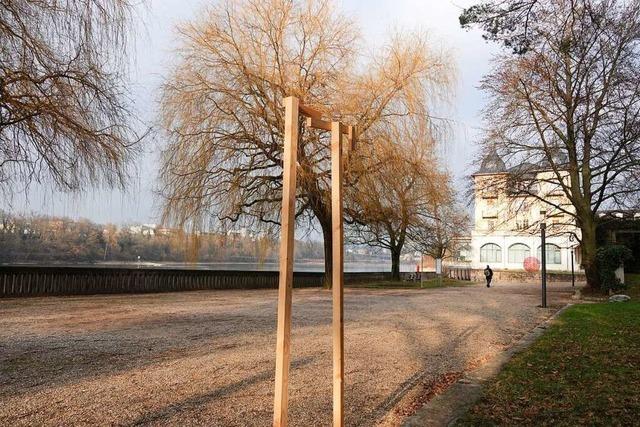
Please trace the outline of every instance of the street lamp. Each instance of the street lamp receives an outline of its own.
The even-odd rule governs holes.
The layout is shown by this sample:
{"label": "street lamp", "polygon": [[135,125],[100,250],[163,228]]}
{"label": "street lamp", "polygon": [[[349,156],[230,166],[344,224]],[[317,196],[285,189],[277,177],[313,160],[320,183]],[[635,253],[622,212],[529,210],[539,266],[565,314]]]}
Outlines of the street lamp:
{"label": "street lamp", "polygon": [[541,271],[542,293],[542,303],[541,308],[547,308],[547,300],[546,277],[546,222],[542,222],[540,226],[541,236]]}
{"label": "street lamp", "polygon": [[572,283],[572,287],[575,287],[575,277],[574,258],[574,248],[572,248],[571,251],[571,265]]}

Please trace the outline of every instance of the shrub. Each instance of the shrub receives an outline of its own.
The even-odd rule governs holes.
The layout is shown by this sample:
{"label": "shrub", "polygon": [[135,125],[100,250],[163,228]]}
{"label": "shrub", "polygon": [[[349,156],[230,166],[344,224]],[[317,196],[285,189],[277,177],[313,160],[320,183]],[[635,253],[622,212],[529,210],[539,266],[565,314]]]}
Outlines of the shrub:
{"label": "shrub", "polygon": [[597,251],[597,260],[601,286],[601,289],[605,291],[616,291],[625,289],[625,285],[616,277],[615,272],[624,262],[632,259],[633,255],[630,249],[622,245],[609,245],[601,247]]}

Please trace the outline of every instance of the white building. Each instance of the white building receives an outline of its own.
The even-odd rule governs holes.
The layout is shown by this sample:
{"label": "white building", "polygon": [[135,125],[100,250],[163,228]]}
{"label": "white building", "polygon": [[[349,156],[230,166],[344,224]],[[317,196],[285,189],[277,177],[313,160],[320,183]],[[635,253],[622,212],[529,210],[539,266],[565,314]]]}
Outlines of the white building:
{"label": "white building", "polygon": [[139,234],[147,236],[154,236],[156,232],[156,224],[140,224],[136,225],[133,225],[129,226],[129,232],[133,234]]}
{"label": "white building", "polygon": [[[573,251],[577,271],[579,263],[579,250],[577,241],[580,236],[580,231],[572,215],[573,207],[559,185],[556,174],[544,165],[524,164],[508,170],[500,157],[495,152],[484,158],[480,170],[473,175],[475,202],[474,224],[471,241],[471,263],[473,269],[482,269],[489,264],[493,270],[524,270],[525,259],[532,257],[541,259],[540,223],[547,223],[547,248],[546,253],[547,271],[570,271]],[[514,175],[522,176],[525,172],[527,177],[525,190],[522,181],[512,179]],[[563,173],[561,178],[569,180],[568,174]],[[550,201],[554,206],[544,202],[540,199]]]}

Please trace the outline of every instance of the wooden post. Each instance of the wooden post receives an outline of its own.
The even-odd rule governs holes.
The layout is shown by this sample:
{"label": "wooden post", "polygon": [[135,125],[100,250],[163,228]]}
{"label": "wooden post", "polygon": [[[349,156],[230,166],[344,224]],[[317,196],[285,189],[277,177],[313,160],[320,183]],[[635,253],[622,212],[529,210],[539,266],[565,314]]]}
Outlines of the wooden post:
{"label": "wooden post", "polygon": [[333,261],[332,282],[333,306],[333,427],[342,427],[344,420],[343,410],[344,406],[344,362],[343,357],[344,353],[343,318],[343,208],[342,181],[343,170],[342,147],[342,140],[341,123],[333,121],[331,125],[331,183],[332,229],[332,257]]}
{"label": "wooden post", "polygon": [[[302,114],[306,119],[306,125],[311,128],[331,131],[331,181],[333,264],[332,280],[333,310],[333,426],[342,427],[344,423],[344,375],[343,280],[344,271],[343,260],[343,165],[345,161],[342,157],[355,148],[357,137],[357,129],[353,126],[345,127],[339,121],[330,122],[323,120],[321,112],[305,105],[299,105],[297,98],[289,97],[285,99],[286,114],[285,119],[285,140],[283,188],[282,225],[280,255],[280,270],[276,367],[276,383],[274,413],[274,426],[287,426],[287,399],[289,356],[289,343],[291,319],[291,300],[293,257],[293,232],[295,197],[295,176],[298,115]],[[342,134],[348,134],[349,146],[343,152],[342,141]]]}
{"label": "wooden post", "polygon": [[279,267],[279,279],[277,329],[274,412],[273,427],[287,427],[288,391],[288,378],[290,362],[290,343],[293,264],[296,181],[296,175],[298,132],[299,100],[294,97],[288,97],[284,99],[285,107],[285,126],[283,162],[283,195],[281,221],[281,233]]}

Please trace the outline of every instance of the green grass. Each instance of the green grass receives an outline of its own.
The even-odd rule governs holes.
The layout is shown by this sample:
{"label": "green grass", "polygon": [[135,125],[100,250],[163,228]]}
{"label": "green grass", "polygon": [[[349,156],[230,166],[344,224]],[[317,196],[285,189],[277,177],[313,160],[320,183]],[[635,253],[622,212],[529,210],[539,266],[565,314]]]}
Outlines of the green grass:
{"label": "green grass", "polygon": [[422,289],[452,287],[456,287],[469,286],[474,284],[474,282],[457,280],[448,278],[443,278],[441,283],[435,277],[434,279],[424,280],[422,283],[418,281],[384,281],[372,282],[354,283],[346,285],[347,287],[379,289]]}
{"label": "green grass", "polygon": [[[580,304],[567,309],[550,329],[527,350],[512,359],[494,381],[487,386],[480,400],[457,425],[466,426],[513,425],[552,425],[557,426],[592,425],[637,425],[640,412],[640,302],[635,299],[629,302],[616,303]],[[630,289],[634,294],[640,287],[640,277],[631,278],[635,285]]]}

